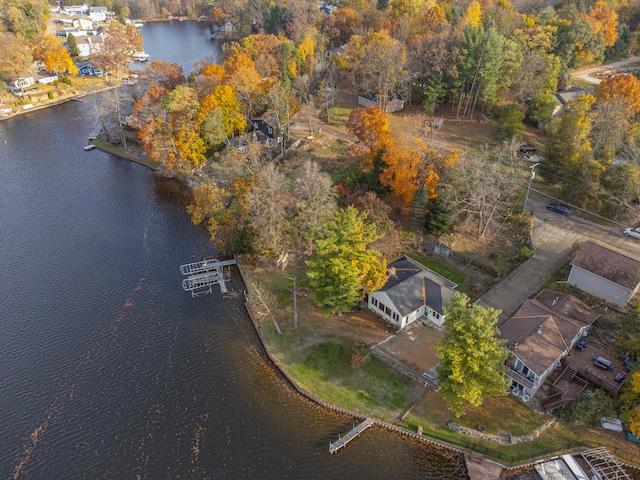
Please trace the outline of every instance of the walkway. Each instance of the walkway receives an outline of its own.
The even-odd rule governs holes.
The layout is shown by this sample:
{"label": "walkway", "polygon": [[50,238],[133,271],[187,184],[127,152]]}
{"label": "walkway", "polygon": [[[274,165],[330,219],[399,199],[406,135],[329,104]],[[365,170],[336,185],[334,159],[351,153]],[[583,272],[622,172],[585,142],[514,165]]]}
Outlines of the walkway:
{"label": "walkway", "polygon": [[371,418],[367,418],[361,423],[352,429],[348,434],[341,438],[337,441],[329,444],[329,450],[331,454],[335,453],[348,444],[352,440],[357,437],[365,430],[369,427],[374,424],[375,421]]}

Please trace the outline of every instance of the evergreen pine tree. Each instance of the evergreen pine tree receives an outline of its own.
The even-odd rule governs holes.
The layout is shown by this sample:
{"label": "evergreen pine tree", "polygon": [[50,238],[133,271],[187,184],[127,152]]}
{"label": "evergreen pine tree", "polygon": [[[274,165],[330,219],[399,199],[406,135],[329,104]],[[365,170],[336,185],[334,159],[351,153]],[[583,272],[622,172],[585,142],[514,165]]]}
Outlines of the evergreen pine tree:
{"label": "evergreen pine tree", "polygon": [[424,230],[425,226],[427,212],[428,198],[428,192],[424,185],[421,185],[416,192],[410,206],[410,214],[413,227],[421,232]]}
{"label": "evergreen pine tree", "polygon": [[446,203],[441,197],[438,197],[430,202],[426,219],[426,228],[428,232],[434,235],[439,236],[452,230],[451,217],[451,212]]}
{"label": "evergreen pine tree", "polygon": [[70,55],[73,57],[77,57],[79,54],[79,50],[77,44],[76,38],[73,34],[69,34],[67,38],[68,47]]}

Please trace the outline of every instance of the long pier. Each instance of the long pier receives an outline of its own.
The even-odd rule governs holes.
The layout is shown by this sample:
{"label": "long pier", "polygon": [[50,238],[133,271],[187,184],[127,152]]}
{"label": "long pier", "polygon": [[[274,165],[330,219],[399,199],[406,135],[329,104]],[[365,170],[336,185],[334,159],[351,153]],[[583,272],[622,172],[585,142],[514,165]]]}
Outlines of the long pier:
{"label": "long pier", "polygon": [[343,437],[339,438],[338,441],[329,444],[329,452],[332,454],[338,452],[341,448],[345,447],[348,443],[357,437],[365,430],[375,423],[375,420],[371,418],[366,418],[364,421],[352,429],[348,434]]}

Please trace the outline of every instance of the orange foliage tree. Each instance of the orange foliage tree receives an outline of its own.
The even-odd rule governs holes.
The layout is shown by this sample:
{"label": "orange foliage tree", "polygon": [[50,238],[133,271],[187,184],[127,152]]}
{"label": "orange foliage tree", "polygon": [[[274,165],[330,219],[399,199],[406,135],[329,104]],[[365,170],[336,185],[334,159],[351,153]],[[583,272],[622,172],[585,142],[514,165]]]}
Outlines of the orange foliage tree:
{"label": "orange foliage tree", "polygon": [[457,153],[446,151],[438,151],[427,146],[421,139],[416,138],[410,139],[405,137],[404,141],[395,142],[387,148],[383,156],[383,160],[387,164],[380,176],[381,183],[391,189],[394,194],[400,197],[409,205],[412,201],[416,192],[420,186],[424,186],[430,199],[435,198],[440,179],[440,173],[442,169],[454,163],[458,157]]}
{"label": "orange foliage tree", "polygon": [[78,69],[74,64],[68,50],[54,37],[48,34],[40,34],[34,40],[32,53],[35,60],[43,63],[47,72],[56,73],[63,73],[67,72],[73,74],[78,74]]}
{"label": "orange foliage tree", "polygon": [[592,27],[594,36],[600,34],[602,34],[605,47],[613,47],[617,41],[618,35],[618,15],[613,9],[608,6],[607,2],[603,1],[597,1],[593,6],[591,12],[587,15],[582,16]]}
{"label": "orange foliage tree", "polygon": [[367,149],[364,165],[365,169],[369,168],[374,155],[381,149],[385,149],[392,143],[392,138],[389,119],[389,114],[383,113],[381,109],[376,107],[354,109],[350,115],[346,127],[348,132],[356,138],[360,144]]}
{"label": "orange foliage tree", "polygon": [[632,74],[618,74],[610,77],[604,80],[594,88],[597,99],[611,99],[615,97],[619,97],[624,99],[628,109],[628,116],[634,116],[640,113],[640,80]]}

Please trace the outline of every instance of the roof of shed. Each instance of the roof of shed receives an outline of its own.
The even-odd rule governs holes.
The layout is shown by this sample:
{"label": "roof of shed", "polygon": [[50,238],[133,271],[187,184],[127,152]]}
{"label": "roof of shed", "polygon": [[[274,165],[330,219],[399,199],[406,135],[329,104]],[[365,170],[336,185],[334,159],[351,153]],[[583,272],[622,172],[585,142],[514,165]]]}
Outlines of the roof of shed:
{"label": "roof of shed", "polygon": [[576,254],[571,264],[632,290],[640,283],[640,261],[614,251],[591,242],[587,242]]}

